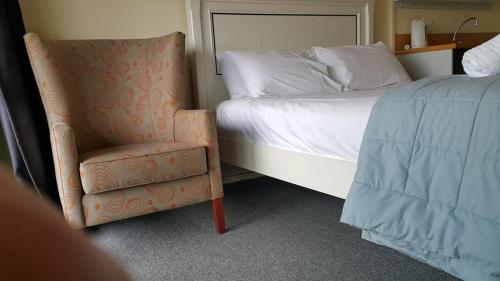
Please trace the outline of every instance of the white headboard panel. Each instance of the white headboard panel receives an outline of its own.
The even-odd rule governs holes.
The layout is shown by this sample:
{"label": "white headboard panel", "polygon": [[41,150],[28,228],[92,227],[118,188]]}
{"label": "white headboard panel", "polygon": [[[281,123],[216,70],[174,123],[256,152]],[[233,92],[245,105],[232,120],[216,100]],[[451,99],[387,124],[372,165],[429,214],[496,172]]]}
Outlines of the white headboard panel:
{"label": "white headboard panel", "polygon": [[214,108],[219,102],[228,99],[228,93],[216,62],[216,54],[228,50],[252,50],[289,49],[300,51],[306,50],[313,46],[333,46],[358,44],[363,45],[372,43],[373,0],[267,0],[187,0],[188,21],[189,25],[188,45],[194,52],[193,63],[194,70],[193,76],[195,92],[199,108]]}

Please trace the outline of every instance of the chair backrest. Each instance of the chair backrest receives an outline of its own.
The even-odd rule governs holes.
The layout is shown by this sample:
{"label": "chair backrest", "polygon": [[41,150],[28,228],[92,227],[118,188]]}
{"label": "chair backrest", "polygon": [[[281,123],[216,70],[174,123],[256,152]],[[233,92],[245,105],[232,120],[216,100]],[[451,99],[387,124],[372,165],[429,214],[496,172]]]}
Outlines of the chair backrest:
{"label": "chair backrest", "polygon": [[148,39],[118,40],[42,40],[37,34],[26,34],[25,39],[30,59],[40,91],[50,127],[62,122],[70,125],[75,132],[79,154],[97,149],[126,144],[169,141],[173,141],[173,117],[176,110],[181,107],[184,57],[184,34],[178,32],[166,36]]}

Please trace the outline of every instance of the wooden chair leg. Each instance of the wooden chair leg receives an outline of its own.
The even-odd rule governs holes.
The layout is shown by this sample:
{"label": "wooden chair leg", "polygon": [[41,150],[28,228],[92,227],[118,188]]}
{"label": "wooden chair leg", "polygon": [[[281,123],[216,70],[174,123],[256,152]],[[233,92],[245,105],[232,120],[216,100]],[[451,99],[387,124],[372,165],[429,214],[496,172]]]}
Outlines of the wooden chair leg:
{"label": "wooden chair leg", "polygon": [[222,234],[226,232],[225,224],[224,211],[223,202],[223,198],[220,198],[212,200],[212,207],[213,219],[217,234]]}

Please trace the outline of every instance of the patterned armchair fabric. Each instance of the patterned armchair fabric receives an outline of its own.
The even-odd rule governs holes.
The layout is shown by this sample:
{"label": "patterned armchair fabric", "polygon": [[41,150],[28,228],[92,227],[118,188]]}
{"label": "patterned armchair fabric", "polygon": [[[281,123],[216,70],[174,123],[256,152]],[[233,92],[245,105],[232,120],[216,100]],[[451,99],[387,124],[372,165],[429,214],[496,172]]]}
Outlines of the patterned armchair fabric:
{"label": "patterned armchair fabric", "polygon": [[80,156],[80,175],[82,182],[83,189],[86,194],[90,194],[147,184],[179,179],[191,176],[203,174],[207,172],[207,165],[205,148],[201,145],[186,143],[173,142],[171,143],[162,143],[127,145],[119,146],[87,153]]}
{"label": "patterned armchair fabric", "polygon": [[73,226],[79,228],[109,221],[219,198],[223,196],[215,128],[215,119],[212,112],[203,110],[183,110],[182,86],[184,50],[184,35],[180,32],[157,38],[130,40],[42,40],[37,34],[27,34],[24,39],[42,98],[51,132],[51,140],[60,196],[66,220]]}

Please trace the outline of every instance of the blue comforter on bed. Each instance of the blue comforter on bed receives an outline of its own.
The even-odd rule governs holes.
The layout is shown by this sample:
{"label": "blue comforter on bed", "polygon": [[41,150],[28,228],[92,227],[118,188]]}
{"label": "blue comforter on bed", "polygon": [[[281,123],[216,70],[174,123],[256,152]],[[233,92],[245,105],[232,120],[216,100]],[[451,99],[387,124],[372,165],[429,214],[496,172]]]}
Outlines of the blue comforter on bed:
{"label": "blue comforter on bed", "polygon": [[414,82],[380,98],[372,110],[361,148],[356,175],[344,207],[341,222],[363,229],[363,238],[398,250],[465,280],[500,280],[500,76],[481,78],[471,78],[464,76],[451,76],[424,79]]}

